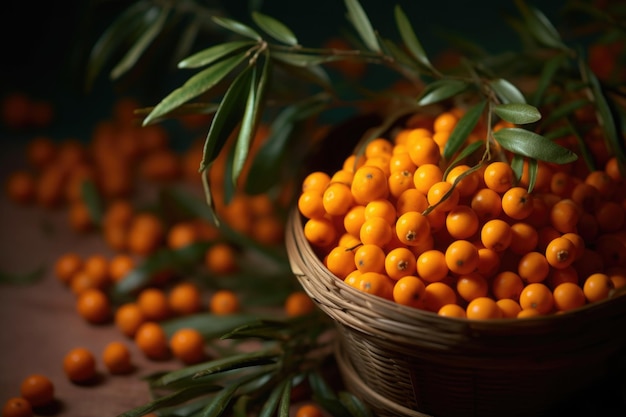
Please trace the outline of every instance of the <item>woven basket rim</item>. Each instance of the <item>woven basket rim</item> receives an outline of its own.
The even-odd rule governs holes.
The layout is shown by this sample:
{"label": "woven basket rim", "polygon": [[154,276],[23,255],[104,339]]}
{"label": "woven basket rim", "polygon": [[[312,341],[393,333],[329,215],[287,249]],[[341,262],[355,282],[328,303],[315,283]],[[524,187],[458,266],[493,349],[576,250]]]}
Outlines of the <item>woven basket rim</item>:
{"label": "woven basket rim", "polygon": [[[292,270],[299,279],[305,290],[324,311],[336,320],[365,333],[376,333],[382,331],[396,330],[399,334],[413,328],[416,323],[426,325],[433,329],[458,334],[473,335],[486,333],[491,334],[511,335],[512,333],[531,334],[539,333],[546,334],[573,323],[585,323],[597,315],[601,315],[617,306],[626,307],[626,287],[616,291],[611,298],[599,302],[591,303],[567,313],[525,318],[510,318],[483,320],[444,317],[432,312],[398,304],[393,301],[362,292],[352,287],[331,273],[317,256],[303,234],[303,218],[295,206],[289,216],[287,227],[286,246]],[[372,323],[376,323],[376,327],[372,329]]]}

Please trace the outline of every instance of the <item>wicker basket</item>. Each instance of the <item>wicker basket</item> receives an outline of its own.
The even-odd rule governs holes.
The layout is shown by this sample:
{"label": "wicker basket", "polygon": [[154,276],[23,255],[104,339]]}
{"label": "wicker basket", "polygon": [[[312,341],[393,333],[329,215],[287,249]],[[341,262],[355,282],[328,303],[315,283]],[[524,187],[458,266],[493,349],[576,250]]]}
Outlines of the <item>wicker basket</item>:
{"label": "wicker basket", "polygon": [[566,314],[538,318],[485,321],[445,318],[432,313],[399,305],[384,299],[362,293],[346,284],[329,272],[318,258],[304,236],[301,216],[295,209],[290,216],[286,239],[291,268],[308,294],[336,324],[340,341],[337,357],[347,388],[360,397],[380,416],[525,416],[544,415],[563,400],[608,374],[616,359],[626,353],[626,295],[623,291],[606,301],[590,305]]}

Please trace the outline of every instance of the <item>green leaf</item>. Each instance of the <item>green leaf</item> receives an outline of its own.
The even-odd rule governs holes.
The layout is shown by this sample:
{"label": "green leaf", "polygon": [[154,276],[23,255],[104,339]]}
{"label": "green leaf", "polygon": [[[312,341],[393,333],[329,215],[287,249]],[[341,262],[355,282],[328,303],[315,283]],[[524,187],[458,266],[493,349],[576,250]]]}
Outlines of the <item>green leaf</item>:
{"label": "green leaf", "polygon": [[156,119],[174,110],[187,102],[211,89],[223,79],[241,63],[245,59],[245,54],[238,54],[218,62],[195,75],[188,80],[180,87],[176,89],[162,100],[143,121],[144,126],[149,124]]}
{"label": "green leaf", "polygon": [[96,184],[91,180],[84,180],[81,184],[81,196],[86,205],[90,217],[93,222],[98,225],[101,224],[104,214],[104,208],[102,198]]}
{"label": "green leaf", "polygon": [[313,394],[317,397],[323,399],[338,399],[335,393],[333,390],[324,379],[320,373],[314,371],[310,373],[308,378]]}
{"label": "green leaf", "polygon": [[45,266],[41,266],[30,272],[17,274],[3,271],[0,271],[0,283],[11,284],[23,285],[30,284],[36,282],[40,280],[45,276],[46,270]]}
{"label": "green leaf", "polygon": [[198,330],[206,340],[215,339],[219,338],[236,328],[252,321],[259,319],[258,314],[251,314],[241,313],[229,315],[217,315],[208,312],[194,314],[168,320],[161,323],[163,330],[169,337],[182,328],[187,328],[192,327]]}
{"label": "green leaf", "polygon": [[280,397],[280,402],[278,408],[278,417],[289,417],[289,412],[291,400],[292,383],[292,379],[287,379],[282,389],[282,394]]}
{"label": "green leaf", "polygon": [[248,395],[242,395],[238,397],[233,406],[233,417],[248,417],[249,415],[248,405],[252,397]]}
{"label": "green leaf", "polygon": [[451,133],[445,145],[443,155],[444,159],[449,160],[461,147],[466,141],[470,134],[478,123],[486,105],[486,101],[482,101],[469,109],[457,123]]}
{"label": "green leaf", "polygon": [[360,399],[351,393],[346,391],[339,391],[338,397],[341,403],[349,410],[352,417],[374,417],[373,413]]}
{"label": "green leaf", "polygon": [[205,365],[205,367],[194,374],[193,379],[201,378],[219,373],[250,367],[262,365],[271,365],[276,364],[279,358],[277,352],[261,351],[231,355],[222,359],[217,360]]}
{"label": "green leaf", "polygon": [[568,149],[557,144],[533,132],[519,128],[504,128],[493,133],[494,139],[504,148],[516,154],[535,159],[559,164],[563,164],[575,161],[577,159],[577,155]]}
{"label": "green leaf", "polygon": [[324,90],[329,92],[333,91],[331,80],[324,68],[320,65],[306,66],[294,65],[276,58],[274,64],[285,73],[293,77],[306,82],[310,82],[318,85]]}
{"label": "green leaf", "polygon": [[519,181],[522,175],[523,171],[524,158],[521,156],[517,154],[515,154],[511,160],[510,165],[513,171],[514,175],[516,181]]}
{"label": "green leaf", "polygon": [[118,416],[119,417],[139,417],[159,409],[165,407],[181,404],[196,397],[220,390],[223,387],[213,384],[206,383],[208,384],[201,384],[193,385],[187,388],[182,389],[173,393],[156,399],[148,403],[132,409]]}
{"label": "green leaf", "polygon": [[271,56],[272,58],[290,65],[301,67],[305,67],[314,66],[325,63],[335,61],[343,60],[347,58],[337,55],[308,55],[303,53],[293,52],[286,52],[272,51]]}
{"label": "green leaf", "polygon": [[579,153],[582,157],[584,161],[590,172],[596,171],[596,164],[595,159],[592,153],[584,139],[580,134],[575,128],[570,118],[567,118],[567,126],[565,127],[570,130],[566,133],[573,135],[576,140],[578,145]]}
{"label": "green leaf", "polygon": [[418,99],[418,104],[424,106],[442,101],[457,95],[466,90],[471,85],[462,80],[446,79],[442,79],[429,83],[424,89]]}
{"label": "green leaf", "polygon": [[248,38],[251,38],[259,41],[263,40],[260,34],[250,27],[242,23],[235,20],[224,17],[216,16],[211,16],[212,20],[217,24],[233,32]]}
{"label": "green leaf", "polygon": [[532,95],[531,102],[534,106],[539,106],[542,102],[543,97],[545,92],[552,83],[557,72],[561,67],[568,57],[564,54],[559,54],[549,59],[545,64],[539,77],[538,83]]}
{"label": "green leaf", "polygon": [[449,163],[445,171],[444,170],[443,179],[447,178],[449,171],[459,163],[469,156],[475,152],[484,145],[484,141],[477,141],[469,144],[459,152],[453,161]]}
{"label": "green leaf", "polygon": [[274,18],[261,13],[257,11],[252,11],[252,17],[255,23],[264,31],[275,39],[286,44],[293,46],[298,45],[298,40],[294,34],[286,25]]}
{"label": "green leaf", "polygon": [[395,18],[401,37],[409,52],[420,64],[427,68],[432,69],[432,65],[416,35],[410,22],[400,5],[396,5],[394,12],[395,12]]}
{"label": "green leaf", "polygon": [[488,83],[492,89],[497,95],[501,101],[501,102],[505,104],[510,103],[526,103],[525,97],[523,95],[517,87],[507,80],[501,78],[499,79],[492,80]]}
{"label": "green leaf", "polygon": [[348,14],[348,19],[354,26],[365,45],[371,50],[376,52],[380,52],[380,46],[378,42],[378,39],[373,29],[369,19],[358,0],[344,0]]}
{"label": "green leaf", "polygon": [[90,90],[95,80],[102,70],[108,61],[119,49],[126,41],[129,36],[136,30],[137,22],[141,21],[150,9],[154,7],[150,1],[144,0],[135,3],[122,12],[119,16],[103,33],[96,42],[90,52],[87,65],[85,82],[87,90]]}
{"label": "green leaf", "polygon": [[567,102],[553,109],[543,122],[541,123],[541,127],[544,128],[554,122],[559,121],[568,116],[572,114],[577,110],[589,105],[589,100],[585,99],[579,99],[569,102]]}
{"label": "green leaf", "polygon": [[171,64],[176,66],[192,52],[194,45],[202,24],[202,20],[199,16],[191,17],[191,21],[182,29],[182,32],[174,48],[174,52],[172,53]]}
{"label": "green leaf", "polygon": [[538,42],[546,46],[562,50],[568,49],[563,43],[560,35],[556,29],[543,13],[534,7],[528,5],[522,0],[515,0],[523,16],[528,29],[528,33],[532,34]]}
{"label": "green leaf", "polygon": [[150,13],[145,14],[145,19],[149,21],[149,25],[147,28],[122,59],[112,70],[110,75],[112,79],[117,79],[135,65],[138,60],[145,51],[159,34],[162,30],[168,17],[170,11],[170,7],[164,7],[157,15],[155,12],[154,21]]}
{"label": "green leaf", "polygon": [[314,396],[314,400],[319,403],[321,407],[325,409],[328,412],[334,417],[353,417],[347,407],[337,398],[332,398],[324,397],[326,398],[321,398]]}
{"label": "green leaf", "polygon": [[251,79],[253,75],[253,67],[249,66],[240,73],[227,90],[213,119],[204,145],[203,158],[201,162],[200,171],[202,172],[212,163],[222,150],[231,134],[240,123],[244,110],[245,102],[250,86]]}
{"label": "green leaf", "polygon": [[257,44],[255,42],[247,41],[232,41],[216,45],[198,52],[186,58],[177,64],[179,68],[195,68],[211,64],[221,59],[234,53],[253,46]]}
{"label": "green leaf", "polygon": [[232,400],[234,395],[239,388],[241,384],[232,382],[220,391],[214,396],[212,400],[203,410],[200,417],[219,417],[224,411]]}
{"label": "green leaf", "polygon": [[532,192],[536,183],[537,176],[538,172],[538,163],[536,159],[532,158],[527,158],[528,163],[529,181],[529,182],[527,190],[530,194]]}
{"label": "green leaf", "polygon": [[274,415],[278,407],[279,401],[281,400],[285,387],[289,384],[289,380],[287,379],[280,381],[272,390],[266,401],[264,403],[258,415],[260,417],[270,417]]}
{"label": "green leaf", "polygon": [[501,118],[504,120],[514,124],[526,124],[533,123],[541,119],[541,114],[537,108],[528,104],[518,103],[508,103],[504,104],[499,104],[492,107],[493,111]]}

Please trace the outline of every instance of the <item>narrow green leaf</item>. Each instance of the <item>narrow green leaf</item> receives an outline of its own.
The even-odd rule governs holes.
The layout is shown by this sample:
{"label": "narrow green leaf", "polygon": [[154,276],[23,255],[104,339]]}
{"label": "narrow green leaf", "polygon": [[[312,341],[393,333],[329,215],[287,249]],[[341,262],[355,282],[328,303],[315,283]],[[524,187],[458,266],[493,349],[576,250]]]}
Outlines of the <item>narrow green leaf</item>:
{"label": "narrow green leaf", "polygon": [[218,373],[221,373],[238,369],[262,365],[271,365],[277,363],[278,357],[277,353],[268,353],[268,351],[258,351],[256,352],[237,354],[227,357],[209,364],[203,369],[197,372],[193,375],[193,379],[201,378]]}
{"label": "narrow green leaf", "polygon": [[492,89],[497,95],[501,102],[505,104],[510,103],[526,103],[526,100],[524,96],[517,87],[507,80],[501,78],[499,79],[490,80],[489,84]]}
{"label": "narrow green leaf", "polygon": [[289,417],[289,413],[291,401],[292,381],[291,379],[287,379],[285,384],[284,384],[280,398],[280,402],[278,408],[278,417]]}
{"label": "narrow green leaf", "polygon": [[238,383],[231,383],[221,390],[214,396],[212,400],[203,410],[200,417],[219,417],[224,411],[228,406],[232,400],[234,395],[241,385]]}
{"label": "narrow green leaf", "polygon": [[334,91],[329,75],[321,65],[305,66],[291,64],[287,62],[276,59],[273,63],[286,74],[300,80],[318,85],[324,90],[328,92]]}
{"label": "narrow green leaf", "polygon": [[543,97],[549,86],[552,85],[554,78],[556,74],[568,57],[564,54],[559,54],[549,59],[545,64],[539,77],[538,83],[532,95],[531,102],[533,105],[538,106],[542,103]]}
{"label": "narrow green leaf", "polygon": [[546,46],[563,50],[568,49],[563,43],[560,35],[556,29],[543,13],[534,7],[528,5],[522,0],[515,0],[523,16],[528,29],[528,33],[532,34],[536,39],[537,41]]}
{"label": "narrow green leaf", "polygon": [[347,407],[336,397],[332,398],[325,397],[321,398],[314,396],[314,400],[319,403],[322,408],[323,408],[334,417],[353,417]]}
{"label": "narrow green leaf", "polygon": [[198,330],[206,340],[221,338],[225,334],[229,333],[234,329],[245,324],[258,319],[258,314],[256,315],[245,313],[241,313],[224,316],[220,316],[207,312],[194,314],[168,320],[161,323],[164,331],[166,335],[171,336],[179,329],[192,327]]}
{"label": "narrow green leaf", "polygon": [[376,35],[369,19],[358,0],[344,0],[347,10],[349,20],[354,26],[365,45],[371,50],[376,52],[380,52],[380,46]]}
{"label": "narrow green leaf", "polygon": [[212,163],[222,150],[229,137],[237,126],[239,125],[244,111],[246,97],[249,90],[250,80],[253,74],[253,67],[249,66],[240,73],[227,90],[213,119],[211,125],[209,132],[205,141],[200,170],[202,172]]}
{"label": "narrow green leaf", "polygon": [[180,87],[176,89],[162,100],[143,121],[144,126],[149,124],[156,119],[174,110],[187,102],[209,90],[217,84],[236,68],[245,59],[245,54],[239,54],[220,61],[209,67],[203,70],[189,79]]}
{"label": "narrow green leaf", "polygon": [[589,147],[584,139],[581,135],[575,128],[570,118],[567,118],[567,127],[570,131],[566,134],[570,134],[574,136],[577,142],[578,146],[578,152],[582,157],[584,161],[590,172],[597,170],[595,159]]}
{"label": "narrow green leaf", "polygon": [[140,406],[121,414],[117,417],[139,417],[159,409],[165,407],[181,404],[196,397],[220,390],[222,388],[216,384],[205,384],[193,385],[187,388],[182,389],[173,393],[156,399],[146,404]]}
{"label": "narrow green leaf", "polygon": [[529,183],[527,189],[530,194],[534,189],[534,187],[536,183],[538,171],[538,163],[536,159],[532,158],[527,159],[528,163]]}
{"label": "narrow green leaf", "polygon": [[341,403],[349,410],[352,417],[374,417],[373,412],[357,397],[351,393],[346,391],[339,391],[338,397]]}
{"label": "narrow green leaf", "polygon": [[333,390],[324,379],[320,373],[315,371],[310,373],[308,378],[313,394],[319,398],[326,399],[338,399],[335,393]]}
{"label": "narrow green leaf", "polygon": [[220,44],[211,47],[198,52],[186,58],[177,64],[179,68],[195,68],[208,65],[220,60],[221,59],[234,53],[253,46],[256,44],[254,41],[233,41]]}
{"label": "narrow green leaf", "polygon": [[257,11],[252,11],[252,17],[255,23],[264,31],[275,39],[286,44],[293,46],[298,45],[298,40],[294,34],[286,25],[274,18],[261,13]]}
{"label": "narrow green leaf", "polygon": [[480,148],[484,146],[484,141],[477,141],[469,144],[459,152],[452,162],[449,163],[445,171],[444,170],[443,179],[447,178],[449,171],[458,164],[463,161],[469,156],[475,152]]}
{"label": "narrow green leaf", "polygon": [[274,59],[294,66],[303,67],[315,66],[321,64],[333,61],[337,61],[346,59],[345,57],[334,55],[311,55],[295,52],[284,52],[272,51],[271,56]]}
{"label": "narrow green leaf", "polygon": [[178,66],[181,61],[191,53],[202,24],[202,19],[198,16],[194,16],[189,23],[185,25],[179,38],[174,48],[170,62],[172,66]]}
{"label": "narrow green leaf", "polygon": [[19,285],[25,285],[30,284],[36,282],[40,280],[45,276],[46,270],[45,266],[40,266],[32,271],[25,273],[11,273],[3,271],[0,271],[0,283],[6,284]]}
{"label": "narrow green leaf", "polygon": [[585,99],[579,99],[569,102],[567,102],[551,110],[549,114],[546,119],[542,121],[541,126],[543,128],[557,121],[561,121],[562,119],[571,115],[577,110],[582,108],[590,104],[589,100]]}
{"label": "narrow green leaf", "polygon": [[[409,67],[419,67],[421,70],[421,65],[414,60],[401,46],[397,45],[394,40],[386,39],[382,39],[382,46],[384,46],[386,55],[389,55],[396,61],[400,64]],[[430,69],[426,68],[423,72],[432,73]]]}
{"label": "narrow green leaf", "polygon": [[88,91],[90,90],[95,80],[111,57],[118,52],[120,47],[124,44],[129,36],[136,30],[137,22],[142,20],[153,6],[151,1],[143,0],[135,3],[122,12],[119,16],[103,33],[98,39],[91,50],[87,64],[85,84]]}
{"label": "narrow green leaf", "polygon": [[482,101],[469,109],[457,123],[452,131],[444,148],[443,155],[444,159],[449,160],[461,147],[466,141],[472,131],[476,126],[484,110],[486,102]]}
{"label": "narrow green leaf", "polygon": [[[135,65],[138,60],[162,30],[170,12],[170,7],[164,7],[155,16],[154,20],[150,22],[148,27],[116,66],[112,70],[110,75],[112,79],[117,79]],[[150,14],[146,14],[145,19],[151,19]]]}
{"label": "narrow green leaf", "polygon": [[431,83],[426,86],[418,99],[418,104],[424,106],[442,101],[457,95],[466,90],[470,86],[467,82],[459,80],[445,79],[437,80]]}
{"label": "narrow green leaf", "polygon": [[233,406],[233,417],[248,417],[249,415],[248,405],[251,400],[251,396],[247,395],[242,395],[238,397]]}
{"label": "narrow green leaf", "polygon": [[520,180],[523,172],[524,161],[524,157],[518,154],[514,154],[510,162],[510,165],[513,171],[516,182]]}
{"label": "narrow green leaf", "polygon": [[427,68],[432,68],[432,65],[416,35],[410,22],[400,5],[396,5],[394,12],[395,12],[395,18],[401,37],[409,52],[419,63]]}
{"label": "narrow green leaf", "polygon": [[81,196],[86,205],[91,220],[97,225],[101,224],[104,213],[104,207],[101,195],[94,181],[90,180],[84,180],[81,185]]}
{"label": "narrow green leaf", "polygon": [[516,154],[535,159],[559,164],[563,164],[575,161],[577,159],[577,155],[568,149],[557,144],[533,132],[519,128],[504,128],[493,133],[494,139],[504,148]]}
{"label": "narrow green leaf", "polygon": [[499,104],[492,107],[493,110],[498,116],[504,120],[514,124],[526,124],[533,123],[541,119],[541,114],[536,107],[522,103],[507,103],[505,104]]}
{"label": "narrow green leaf", "polygon": [[260,34],[250,27],[242,23],[235,20],[224,17],[218,16],[211,16],[212,20],[217,24],[233,32],[248,38],[251,38],[259,41],[263,40]]}
{"label": "narrow green leaf", "polygon": [[285,388],[290,381],[286,379],[279,382],[272,390],[266,401],[264,403],[258,415],[260,417],[270,417],[274,415],[277,409]]}

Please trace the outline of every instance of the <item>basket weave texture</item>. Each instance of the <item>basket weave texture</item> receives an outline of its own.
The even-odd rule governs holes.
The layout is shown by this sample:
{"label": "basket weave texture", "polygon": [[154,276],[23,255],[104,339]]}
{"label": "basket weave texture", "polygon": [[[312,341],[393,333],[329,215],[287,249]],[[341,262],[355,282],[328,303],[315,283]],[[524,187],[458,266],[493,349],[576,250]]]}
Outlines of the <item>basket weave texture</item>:
{"label": "basket weave texture", "polygon": [[455,319],[400,305],[362,292],[348,285],[327,270],[304,236],[302,218],[294,208],[287,229],[286,244],[292,270],[307,293],[325,313],[333,319],[338,330],[340,344],[337,357],[346,386],[370,406],[379,416],[440,417],[471,416],[543,416],[558,403],[607,374],[617,358],[626,354],[626,295],[623,291],[609,300],[589,305],[566,314],[524,319],[482,320]]}

